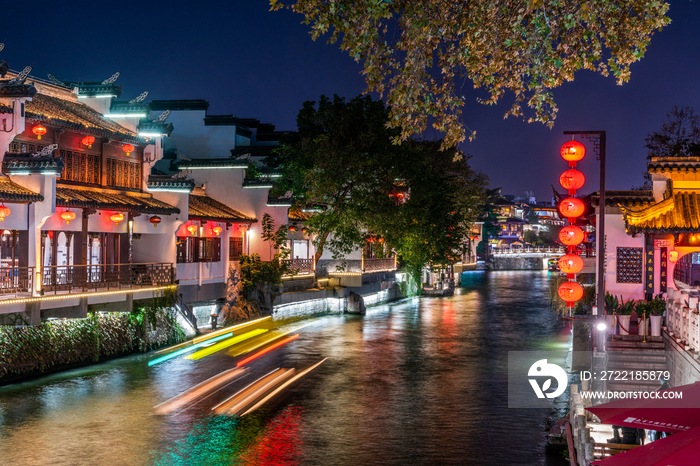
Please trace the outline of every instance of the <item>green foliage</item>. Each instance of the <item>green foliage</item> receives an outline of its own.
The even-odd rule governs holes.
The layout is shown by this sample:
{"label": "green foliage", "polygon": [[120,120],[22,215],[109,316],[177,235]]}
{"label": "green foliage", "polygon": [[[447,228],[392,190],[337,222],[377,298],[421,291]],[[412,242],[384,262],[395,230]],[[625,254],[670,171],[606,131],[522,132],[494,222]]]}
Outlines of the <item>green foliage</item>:
{"label": "green foliage", "polygon": [[538,243],[538,234],[536,231],[532,230],[526,230],[528,231],[524,231],[523,238],[526,243],[531,243],[529,244],[537,245]]}
{"label": "green foliage", "polygon": [[[565,276],[558,276],[549,282],[548,299],[548,307],[556,314],[563,317],[569,315],[569,309],[566,305],[566,302],[561,299],[558,294],[558,287],[569,279]],[[581,300],[576,303],[573,310],[573,315],[586,315],[592,313],[592,308],[595,304],[595,287],[585,285],[579,281],[579,283],[583,286],[584,294]]]}
{"label": "green foliage", "polygon": [[617,315],[631,315],[635,308],[637,304],[634,299],[630,299],[625,301],[621,297],[620,303],[616,311]]}
{"label": "green foliage", "polygon": [[612,314],[617,311],[619,305],[619,301],[617,297],[606,291],[606,294],[604,299],[604,303],[606,311],[606,314]]}
{"label": "green foliage", "polygon": [[283,175],[274,189],[273,195],[293,190],[298,207],[318,211],[304,223],[316,234],[316,262],[327,249],[335,259],[341,260],[354,250],[365,247],[368,233],[383,238],[387,247],[398,254],[415,279],[426,264],[440,265],[448,263],[460,255],[470,233],[470,224],[478,219],[487,177],[468,166],[467,157],[459,156],[456,149],[440,150],[441,142],[423,141],[409,141],[397,146],[391,142],[398,132],[387,127],[388,112],[383,103],[367,96],[346,100],[336,96],[332,99],[322,96],[318,102],[306,102],[297,117],[298,132],[292,139],[288,139],[266,164],[283,167]]}
{"label": "green foliage", "polygon": [[[269,213],[264,213],[262,220],[262,231],[261,238],[268,243],[270,250],[270,256],[272,259],[272,249],[278,250],[285,245],[287,238],[287,225],[282,225],[275,230],[275,221]],[[281,255],[285,256],[284,250]],[[287,250],[287,256],[289,253]]]}
{"label": "green foliage", "polygon": [[240,255],[239,260],[242,286],[245,291],[252,291],[258,286],[266,284],[282,284],[282,276],[293,274],[294,271],[290,269],[289,264],[282,259],[286,256],[280,253],[274,255],[273,260],[269,261],[263,261],[258,254],[249,255],[245,254]]}
{"label": "green foliage", "polygon": [[546,1],[540,0],[521,1],[507,0],[472,1],[404,0],[381,1],[269,0],[274,11],[286,6],[303,15],[314,41],[329,32],[329,42],[339,41],[340,48],[362,64],[367,90],[385,97],[390,108],[389,127],[399,130],[396,140],[406,141],[413,135],[424,133],[429,123],[437,130],[446,134],[444,147],[451,147],[476,133],[466,128],[461,113],[466,98],[462,89],[471,85],[487,93],[476,100],[493,106],[506,96],[513,97],[506,114],[552,126],[557,112],[552,90],[567,81],[571,81],[578,70],[596,71],[607,77],[611,73],[620,85],[630,79],[630,65],[643,57],[654,33],[669,23],[667,2],[654,0]]}
{"label": "green foliage", "polygon": [[255,179],[260,178],[261,174],[261,173],[256,164],[252,162],[249,162],[245,174],[245,178],[248,179]]}
{"label": "green foliage", "polygon": [[94,362],[104,358],[136,352],[142,352],[166,345],[182,342],[186,339],[184,332],[177,323],[174,310],[161,308],[153,315],[153,320],[156,324],[153,330],[145,332],[134,314],[117,313],[105,314],[94,314],[84,319],[66,319],[44,322],[40,325],[23,327],[0,326],[0,382],[5,377],[34,374],[67,365]]}

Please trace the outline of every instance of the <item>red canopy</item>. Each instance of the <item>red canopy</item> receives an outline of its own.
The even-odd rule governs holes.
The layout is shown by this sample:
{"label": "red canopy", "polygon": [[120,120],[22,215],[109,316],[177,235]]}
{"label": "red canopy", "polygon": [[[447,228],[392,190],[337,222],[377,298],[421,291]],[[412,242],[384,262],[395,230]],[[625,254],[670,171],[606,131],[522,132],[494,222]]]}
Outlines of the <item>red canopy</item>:
{"label": "red canopy", "polygon": [[698,464],[700,457],[700,426],[688,431],[658,440],[637,448],[604,459],[593,463],[594,465],[611,466],[644,466],[693,465]]}
{"label": "red canopy", "polygon": [[[602,423],[648,429],[665,432],[676,433],[684,432],[694,427],[700,426],[700,383],[696,383],[658,391],[659,398],[653,399],[622,399],[595,406],[587,409],[600,418]],[[681,394],[681,398],[662,398],[665,392],[673,392]]]}

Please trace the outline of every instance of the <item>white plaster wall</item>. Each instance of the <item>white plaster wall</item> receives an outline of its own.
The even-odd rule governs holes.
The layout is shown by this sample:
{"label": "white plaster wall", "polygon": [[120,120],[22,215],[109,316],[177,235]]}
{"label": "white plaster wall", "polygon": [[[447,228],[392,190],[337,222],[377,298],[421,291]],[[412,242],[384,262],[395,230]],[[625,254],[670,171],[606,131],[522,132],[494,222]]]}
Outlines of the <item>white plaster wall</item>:
{"label": "white plaster wall", "polygon": [[617,247],[639,247],[644,248],[644,235],[638,235],[634,238],[625,232],[625,226],[623,218],[621,214],[606,214],[605,221],[606,250],[605,259],[605,289],[613,295],[622,296],[625,300],[632,299],[644,299],[644,270],[642,274],[642,283],[637,284],[617,283]]}
{"label": "white plaster wall", "polygon": [[[205,126],[204,121],[206,114],[205,110],[188,110],[186,111],[173,111],[165,122],[173,124],[174,128],[172,135],[164,140],[164,150],[176,148],[178,153],[190,158],[230,158],[231,150],[236,146],[235,126]],[[151,112],[151,119],[156,118],[161,112]]]}

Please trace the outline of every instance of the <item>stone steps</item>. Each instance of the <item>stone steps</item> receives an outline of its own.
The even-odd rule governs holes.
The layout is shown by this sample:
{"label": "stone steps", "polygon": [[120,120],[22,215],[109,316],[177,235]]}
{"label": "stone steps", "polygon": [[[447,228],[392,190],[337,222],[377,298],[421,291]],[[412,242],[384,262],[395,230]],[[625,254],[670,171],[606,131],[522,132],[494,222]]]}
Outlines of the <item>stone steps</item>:
{"label": "stone steps", "polygon": [[646,343],[639,341],[609,341],[605,344],[608,351],[623,350],[657,350],[664,351],[665,347],[663,342],[646,342]]}
{"label": "stone steps", "polygon": [[629,381],[616,381],[608,382],[608,390],[613,391],[620,392],[643,391],[652,391],[656,390],[661,386],[661,382],[657,380],[653,381],[627,380]]}

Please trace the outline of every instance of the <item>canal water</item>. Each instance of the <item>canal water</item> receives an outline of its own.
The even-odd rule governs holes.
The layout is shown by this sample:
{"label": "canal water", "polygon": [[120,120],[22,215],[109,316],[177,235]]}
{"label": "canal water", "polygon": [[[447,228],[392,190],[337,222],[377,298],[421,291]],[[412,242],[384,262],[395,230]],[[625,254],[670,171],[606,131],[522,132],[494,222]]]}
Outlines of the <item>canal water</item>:
{"label": "canal water", "polygon": [[[138,355],[0,388],[0,465],[217,465],[221,464],[400,465],[441,464],[492,465],[552,465],[560,463],[544,456],[546,426],[552,415],[548,409],[509,409],[507,403],[507,351],[567,348],[571,331],[558,322],[546,306],[549,277],[546,272],[467,272],[455,297],[419,299],[369,308],[366,316],[335,316],[312,319],[296,340],[250,363],[252,375],[188,410],[169,416],[155,416],[153,406],[234,365],[234,360],[222,352],[198,360],[174,359],[149,368],[147,364],[154,354]],[[241,419],[211,416],[211,406],[277,367],[304,367],[324,358],[328,360],[300,381],[278,404]]]}

